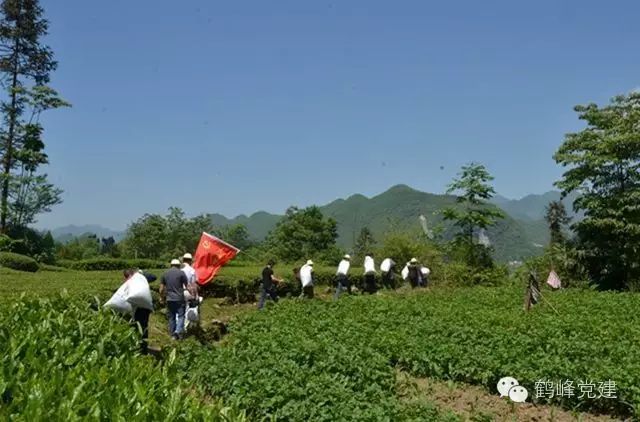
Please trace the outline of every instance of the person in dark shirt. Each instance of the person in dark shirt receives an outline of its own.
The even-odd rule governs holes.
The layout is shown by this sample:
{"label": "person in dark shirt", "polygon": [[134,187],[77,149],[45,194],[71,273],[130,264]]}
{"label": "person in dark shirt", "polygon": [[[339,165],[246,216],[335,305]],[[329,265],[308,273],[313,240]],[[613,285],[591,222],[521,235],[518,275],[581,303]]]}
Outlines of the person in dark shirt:
{"label": "person in dark shirt", "polygon": [[423,283],[422,281],[423,275],[422,277],[421,267],[418,262],[416,258],[412,258],[410,262],[408,267],[409,273],[408,277],[412,288],[422,287]]}
{"label": "person in dark shirt", "polygon": [[263,309],[267,298],[271,298],[274,302],[278,301],[277,289],[274,283],[279,283],[282,281],[274,276],[273,266],[275,265],[275,261],[270,260],[265,267],[262,272],[261,291],[258,305],[258,309]]}
{"label": "person in dark shirt", "polygon": [[[148,350],[148,328],[149,318],[152,311],[151,310],[135,306],[133,314],[133,320],[135,327],[140,326],[141,337],[140,344],[140,350],[142,354],[147,354]],[[138,270],[132,269],[128,269],[123,271],[124,280],[125,282],[131,278]]]}
{"label": "person in dark shirt", "polygon": [[188,282],[186,274],[180,270],[180,261],[176,259],[171,261],[171,268],[161,277],[160,295],[165,298],[167,305],[167,309],[169,333],[176,341],[182,337],[184,330],[186,304],[183,290],[187,288]]}

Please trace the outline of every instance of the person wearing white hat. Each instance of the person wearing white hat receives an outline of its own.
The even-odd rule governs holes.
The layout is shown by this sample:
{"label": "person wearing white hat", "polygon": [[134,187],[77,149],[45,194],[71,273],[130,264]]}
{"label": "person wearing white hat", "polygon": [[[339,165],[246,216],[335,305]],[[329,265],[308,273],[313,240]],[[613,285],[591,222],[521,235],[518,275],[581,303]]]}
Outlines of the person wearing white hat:
{"label": "person wearing white hat", "polygon": [[368,253],[365,257],[364,262],[364,291],[368,293],[372,294],[376,293],[377,289],[376,284],[376,272],[375,267],[374,256],[372,253]]}
{"label": "person wearing white hat", "polygon": [[192,266],[193,258],[190,253],[185,253],[182,258],[182,270],[185,274],[187,278],[188,282],[188,286],[185,292],[185,298],[189,301],[191,301],[191,306],[196,306],[200,303],[199,294],[199,287],[197,282],[198,280],[197,275],[195,270]]}
{"label": "person wearing white hat", "polygon": [[302,292],[300,298],[306,298],[311,299],[314,297],[313,274],[313,261],[309,260],[301,267],[299,272],[302,286]]}
{"label": "person wearing white hat", "polygon": [[344,289],[351,295],[351,285],[348,276],[348,272],[350,268],[350,263],[351,259],[350,255],[346,254],[340,262],[336,273],[337,283],[336,290],[334,295],[334,299],[337,300]]}
{"label": "person wearing white hat", "polygon": [[189,283],[197,283],[197,278],[195,269],[192,266],[193,258],[190,253],[185,253],[182,258],[182,264],[183,262],[182,270],[186,275]]}
{"label": "person wearing white hat", "polygon": [[412,288],[420,287],[423,285],[422,278],[422,273],[420,270],[421,267],[418,262],[417,258],[412,258],[409,263],[408,269],[409,271],[408,277]]}
{"label": "person wearing white hat", "polygon": [[161,277],[160,294],[165,300],[167,305],[168,326],[170,335],[177,340],[182,337],[184,330],[185,315],[186,307],[184,292],[188,285],[187,277],[184,272],[180,270],[180,260],[174,259],[170,262],[171,268]]}

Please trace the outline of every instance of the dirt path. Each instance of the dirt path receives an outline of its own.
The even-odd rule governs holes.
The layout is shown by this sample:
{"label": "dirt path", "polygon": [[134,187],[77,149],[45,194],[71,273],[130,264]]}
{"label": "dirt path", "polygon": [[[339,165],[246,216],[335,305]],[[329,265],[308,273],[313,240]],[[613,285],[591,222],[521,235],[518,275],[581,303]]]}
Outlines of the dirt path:
{"label": "dirt path", "polygon": [[610,416],[568,411],[555,406],[537,405],[530,403],[516,404],[498,396],[490,394],[482,387],[450,383],[438,380],[411,377],[403,373],[399,373],[399,389],[402,401],[418,401],[425,400],[434,404],[442,410],[451,411],[468,421],[555,421],[559,422],[568,421],[600,422],[619,420]]}

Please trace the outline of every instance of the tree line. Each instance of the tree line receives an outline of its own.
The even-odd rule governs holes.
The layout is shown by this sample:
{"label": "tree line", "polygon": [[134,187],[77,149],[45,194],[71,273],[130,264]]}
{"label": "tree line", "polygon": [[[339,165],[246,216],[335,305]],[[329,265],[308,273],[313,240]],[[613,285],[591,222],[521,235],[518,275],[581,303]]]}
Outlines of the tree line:
{"label": "tree line", "polygon": [[[293,261],[312,256],[331,263],[344,252],[336,244],[337,237],[336,222],[324,216],[317,207],[299,208],[291,207],[266,239],[258,244],[250,239],[245,226],[215,227],[207,215],[188,218],[180,208],[171,208],[167,215],[147,214],[131,224],[123,242],[88,236],[63,245],[56,245],[50,233],[42,233],[31,228],[39,216],[61,202],[62,190],[52,184],[42,170],[50,161],[45,151],[44,128],[39,118],[46,111],[71,106],[49,85],[51,73],[58,67],[53,52],[43,41],[50,27],[38,0],[1,0],[0,5],[0,116],[0,251],[13,251],[34,257],[43,262],[53,262],[57,259],[77,259],[95,256],[121,256],[164,259],[194,249],[201,231],[209,231],[260,257],[273,256],[282,260]],[[552,159],[566,170],[556,184],[564,196],[577,193],[573,211],[582,212],[584,218],[571,222],[561,202],[549,203],[546,215],[552,239],[544,254],[534,263],[558,269],[569,279],[581,279],[605,289],[640,289],[640,92],[631,93],[614,97],[608,105],[589,104],[576,106],[575,111],[586,126],[583,130],[567,134]],[[366,226],[361,230],[352,252],[359,257],[373,249],[404,255],[419,249],[435,251],[450,260],[463,263],[475,272],[492,268],[491,247],[479,241],[480,234],[504,215],[487,201],[494,195],[491,176],[483,165],[471,163],[463,167],[447,192],[457,196],[457,205],[443,211],[444,219],[453,223],[457,231],[453,241],[445,242],[427,234],[419,238],[405,233],[390,233],[378,243]]]}

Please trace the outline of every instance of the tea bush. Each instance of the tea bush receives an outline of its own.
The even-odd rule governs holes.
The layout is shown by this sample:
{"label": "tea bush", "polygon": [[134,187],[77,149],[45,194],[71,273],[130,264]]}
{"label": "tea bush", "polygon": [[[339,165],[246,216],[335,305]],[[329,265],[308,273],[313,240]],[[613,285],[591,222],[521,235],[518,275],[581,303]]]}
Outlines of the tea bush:
{"label": "tea bush", "polygon": [[0,265],[14,270],[28,272],[37,272],[39,268],[39,264],[34,259],[27,256],[9,252],[0,252]]}
{"label": "tea bush", "polygon": [[272,417],[278,420],[403,420],[411,413],[396,397],[395,371],[399,369],[413,375],[482,385],[495,395],[497,380],[507,375],[515,377],[534,396],[536,382],[540,380],[573,380],[576,386],[580,381],[615,381],[617,388],[617,398],[590,399],[576,395],[536,400],[569,408],[602,412],[627,417],[640,417],[640,349],[636,346],[640,340],[640,297],[632,294],[614,294],[578,290],[547,293],[560,315],[544,305],[537,305],[529,314],[522,311],[522,287],[476,287],[467,289],[446,289],[400,296],[346,297],[336,302],[287,300],[260,312],[247,315],[230,327],[231,333],[224,347],[184,351],[190,357],[184,361],[203,370],[195,373],[184,368],[193,381],[231,405],[245,409],[255,418]]}
{"label": "tea bush", "polygon": [[56,299],[22,300],[0,310],[0,420],[23,421],[62,420],[67,421],[86,420],[177,420],[181,421],[241,419],[241,414],[222,407],[220,403],[211,400],[205,401],[190,392],[175,374],[175,355],[161,367],[149,358],[139,356],[137,352],[137,337],[132,328],[120,318],[106,311],[94,312],[84,302],[76,302],[64,296]]}
{"label": "tea bush", "polygon": [[138,259],[126,260],[128,259],[106,258],[95,258],[86,260],[76,261],[60,260],[58,263],[60,266],[75,270],[84,271],[103,271],[124,270],[128,268],[161,268],[166,266],[166,264],[155,260]]}

